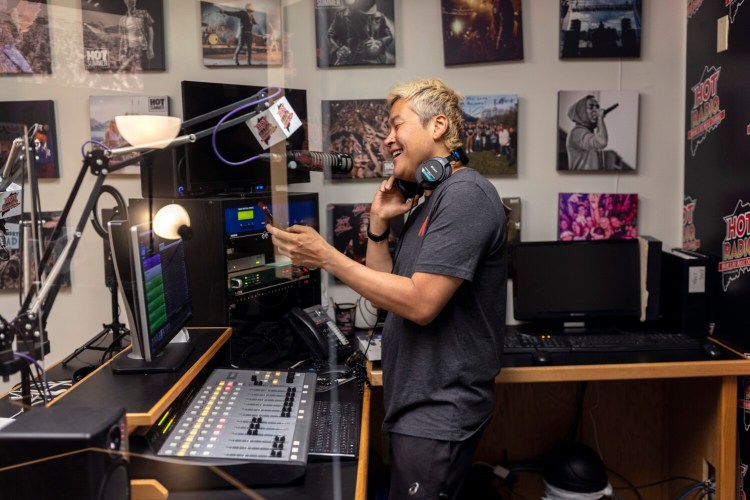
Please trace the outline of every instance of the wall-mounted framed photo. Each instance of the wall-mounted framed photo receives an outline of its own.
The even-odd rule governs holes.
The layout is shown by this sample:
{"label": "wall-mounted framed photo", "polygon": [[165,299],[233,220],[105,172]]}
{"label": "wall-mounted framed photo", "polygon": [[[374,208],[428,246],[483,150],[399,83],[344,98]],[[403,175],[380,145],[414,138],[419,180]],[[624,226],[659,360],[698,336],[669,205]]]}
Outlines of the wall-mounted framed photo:
{"label": "wall-mounted framed photo", "polygon": [[353,66],[394,65],[396,60],[394,0],[314,0],[317,62],[318,67],[323,68],[334,66]]}
{"label": "wall-mounted framed photo", "polygon": [[393,174],[393,164],[391,156],[384,142],[389,132],[389,113],[385,99],[363,99],[353,100],[322,101],[323,150],[349,154],[353,157],[354,167],[349,175],[334,174],[333,179],[365,179],[387,177]]}
{"label": "wall-mounted framed photo", "polygon": [[591,58],[640,58],[642,10],[641,0],[560,0],[560,51],[559,55],[560,59]]}
{"label": "wall-mounted framed photo", "polygon": [[2,48],[0,52],[0,75],[17,74],[21,73],[32,74],[51,74],[51,55],[47,0],[5,0],[0,3],[0,44]]}
{"label": "wall-mounted framed photo", "polygon": [[523,59],[522,6],[521,0],[495,0],[483,2],[468,2],[464,0],[441,0],[444,65],[454,65]]}
{"label": "wall-mounted framed photo", "polygon": [[201,17],[201,40],[203,63],[205,67],[216,67],[279,66],[283,64],[283,25],[281,0],[255,0],[251,2],[244,0],[200,1]]}
{"label": "wall-mounted framed photo", "polygon": [[[0,290],[15,290],[20,288],[23,277],[23,261],[20,228],[20,214],[15,218],[4,221],[4,233],[0,230]],[[44,246],[48,245],[53,232],[60,218],[61,211],[52,211],[50,212],[42,212],[40,221],[41,231]],[[54,265],[58,255],[65,245],[67,241],[66,231],[62,231],[59,239],[54,244],[51,265]],[[69,265],[66,265],[61,272],[61,286],[70,286],[71,282]],[[31,277],[36,273],[35,269],[30,269]],[[29,214],[27,213],[23,216],[28,220]],[[46,268],[48,271],[52,266]]]}
{"label": "wall-mounted framed photo", "polygon": [[559,193],[558,220],[558,240],[564,241],[583,240],[619,239],[632,239],[637,238],[638,194],[604,193]]}
{"label": "wall-mounted framed photo", "polygon": [[518,95],[478,95],[476,96],[465,96],[462,108],[464,116],[464,149],[467,153],[470,161],[470,166],[485,176],[510,175],[518,175]]}
{"label": "wall-mounted framed photo", "polygon": [[[368,238],[367,234],[370,218],[370,203],[338,203],[327,205],[329,234],[328,241],[339,251],[361,264],[366,265],[366,254]],[[390,222],[390,233],[388,237],[388,248],[393,257],[404,225],[404,217],[395,217]]]}
{"label": "wall-mounted framed photo", "polygon": [[89,71],[136,73],[147,71],[164,71],[166,67],[165,57],[163,0],[81,0],[84,50],[84,68]]}
{"label": "wall-mounted framed photo", "polygon": [[631,172],[637,170],[639,95],[637,91],[559,91],[558,96],[558,153],[557,170],[564,171],[592,172],[597,171]]}
{"label": "wall-mounted framed photo", "polygon": [[[91,139],[102,144],[106,147],[111,149],[128,146],[129,145],[120,134],[115,121],[115,116],[126,115],[168,115],[169,109],[169,96],[159,96],[129,95],[127,96],[90,96],[89,100]],[[140,174],[140,164],[133,164],[110,173],[110,175],[135,174]],[[113,155],[110,159],[110,165],[114,167],[121,162],[138,155],[140,153],[132,153],[125,155]]]}
{"label": "wall-mounted framed photo", "polygon": [[41,101],[14,101],[0,102],[0,162],[4,164],[14,140],[23,136],[25,130],[31,135],[29,139],[33,141],[36,152],[35,158],[37,177],[41,179],[60,178],[57,146],[54,104],[50,99]]}

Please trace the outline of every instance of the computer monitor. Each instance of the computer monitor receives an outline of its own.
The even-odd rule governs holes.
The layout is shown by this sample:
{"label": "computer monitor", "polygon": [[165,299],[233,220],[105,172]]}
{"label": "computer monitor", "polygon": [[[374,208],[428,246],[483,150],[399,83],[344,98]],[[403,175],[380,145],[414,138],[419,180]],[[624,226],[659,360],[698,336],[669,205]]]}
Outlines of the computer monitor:
{"label": "computer monitor", "polygon": [[[270,191],[270,167],[268,162],[258,161],[239,166],[228,165],[217,159],[210,136],[186,146],[184,164],[180,170],[184,172],[185,188],[187,192],[204,196],[213,194],[240,193]],[[264,87],[245,85],[190,81],[182,81],[183,119],[186,121],[252,96],[259,92]],[[240,124],[217,133],[216,148],[224,158],[234,162],[239,162],[266,151],[253,136],[247,125]],[[306,90],[296,89],[283,89],[283,94],[303,124],[286,141],[286,150],[308,150]],[[309,172],[287,170],[287,183],[310,182]],[[200,131],[218,122],[221,117],[186,128],[187,133]]]}
{"label": "computer monitor", "polygon": [[513,307],[515,319],[564,326],[577,323],[614,323],[621,320],[639,319],[641,308],[640,292],[641,288],[639,244],[636,240],[598,240],[594,241],[573,241],[522,242],[511,245],[511,275],[513,286]]}
{"label": "computer monitor", "polygon": [[[131,292],[126,299],[126,307],[133,309],[128,316],[131,321],[131,335],[133,339],[133,350],[126,356],[118,356],[113,363],[113,371],[120,373],[170,372],[178,370],[194,348],[184,327],[192,315],[192,302],[183,240],[165,240],[155,234],[148,222],[128,227],[128,236],[129,251],[126,257],[122,255],[122,229],[109,233],[119,281],[124,293]],[[122,259],[129,259],[131,282],[127,282],[127,265]],[[180,342],[173,341],[180,334]]]}

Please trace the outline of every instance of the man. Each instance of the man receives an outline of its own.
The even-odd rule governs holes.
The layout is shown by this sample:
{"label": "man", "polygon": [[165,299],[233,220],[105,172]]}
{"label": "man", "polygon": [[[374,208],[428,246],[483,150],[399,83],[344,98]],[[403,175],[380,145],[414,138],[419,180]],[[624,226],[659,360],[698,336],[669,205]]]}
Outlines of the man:
{"label": "man", "polygon": [[253,3],[246,3],[244,12],[243,10],[235,12],[227,11],[220,7],[218,8],[222,14],[234,17],[238,19],[240,24],[239,34],[237,40],[237,45],[234,54],[234,61],[235,65],[240,65],[239,61],[239,57],[244,45],[247,50],[247,65],[251,65],[253,38],[253,25],[257,25],[253,12]]}
{"label": "man", "polygon": [[120,40],[119,56],[120,60],[120,71],[138,71],[150,68],[150,62],[154,57],[154,19],[146,10],[136,8],[136,0],[123,0],[128,12],[120,18],[118,25]]}
{"label": "man", "polygon": [[382,182],[371,203],[366,268],[338,252],[310,227],[291,226],[287,231],[267,226],[279,251],[297,264],[319,267],[334,275],[370,301],[389,311],[383,332],[384,431],[390,432],[392,449],[391,498],[456,498],[483,430],[492,415],[494,379],[499,370],[505,315],[506,277],[506,218],[497,190],[477,172],[453,160],[453,173],[431,191],[425,191],[425,201],[409,216],[394,261],[388,251],[389,221],[409,211],[420,195],[405,200],[395,184],[396,179],[415,182],[417,166],[433,157],[446,157],[460,145],[463,128],[460,96],[437,79],[423,79],[395,86],[386,98],[390,108],[389,133],[384,141],[393,157],[394,176]]}
{"label": "man", "polygon": [[604,164],[602,152],[608,143],[608,133],[605,121],[606,110],[601,109],[598,100],[592,95],[587,95],[570,106],[567,116],[576,124],[567,137],[566,144],[569,170],[599,170],[604,168]]}

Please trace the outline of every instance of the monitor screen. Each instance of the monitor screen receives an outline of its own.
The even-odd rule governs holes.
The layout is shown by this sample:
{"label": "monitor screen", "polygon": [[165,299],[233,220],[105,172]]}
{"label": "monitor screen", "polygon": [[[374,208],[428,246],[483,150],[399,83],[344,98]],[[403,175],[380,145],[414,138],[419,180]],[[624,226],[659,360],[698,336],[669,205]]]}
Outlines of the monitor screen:
{"label": "monitor screen", "polygon": [[247,203],[225,207],[225,234],[231,238],[254,235],[262,236],[265,231],[265,225],[270,221],[276,226],[285,228],[294,225],[306,225],[318,229],[318,201],[316,192],[308,195],[304,194],[295,195],[288,200],[287,208],[288,220],[279,220],[280,210],[276,210],[272,203],[268,200],[248,199]]}
{"label": "monitor screen", "polygon": [[133,273],[136,284],[135,292],[138,321],[138,330],[141,337],[144,360],[148,362],[156,358],[165,347],[184,327],[192,315],[192,305],[184,244],[182,240],[163,240],[150,229],[150,224],[144,223],[130,227],[133,262]]}
{"label": "monitor screen", "polygon": [[599,320],[636,319],[640,316],[640,265],[639,246],[636,240],[559,241],[517,243],[511,246],[512,259],[511,276],[513,283],[513,306],[515,319],[520,321],[571,322]]}
{"label": "monitor screen", "polygon": [[[257,161],[238,166],[228,165],[218,159],[212,147],[211,135],[186,146],[184,164],[179,169],[189,193],[205,195],[270,191],[270,167],[267,162]],[[182,81],[183,120],[187,120],[210,112],[252,96],[265,87],[255,86],[189,81]],[[256,140],[247,125],[239,124],[217,133],[216,147],[220,154],[229,161],[238,162],[267,151]],[[308,150],[306,90],[283,89],[284,95],[303,124],[286,141],[286,150]],[[287,170],[287,183],[309,182],[310,178],[309,172]],[[221,116],[184,129],[186,133],[198,132],[218,123]]]}

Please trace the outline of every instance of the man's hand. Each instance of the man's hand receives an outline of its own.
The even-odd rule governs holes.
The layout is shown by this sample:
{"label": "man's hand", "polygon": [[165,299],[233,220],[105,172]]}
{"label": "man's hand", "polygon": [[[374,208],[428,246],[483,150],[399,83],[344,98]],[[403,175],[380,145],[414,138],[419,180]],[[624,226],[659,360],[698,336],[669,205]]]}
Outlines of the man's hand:
{"label": "man's hand", "polygon": [[336,251],[317,231],[307,226],[294,225],[285,230],[266,224],[266,229],[272,236],[272,241],[274,245],[281,254],[290,258],[294,264],[317,268],[323,268],[332,260],[332,254]]}
{"label": "man's hand", "polygon": [[392,176],[386,180],[382,181],[374,196],[370,210],[371,220],[370,218],[371,231],[377,235],[383,232],[387,229],[390,220],[409,211],[417,200],[405,199],[395,184],[396,178]]}

